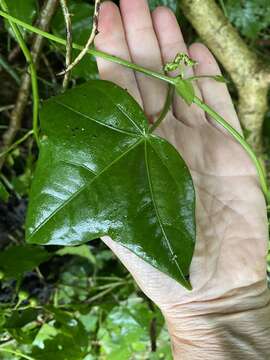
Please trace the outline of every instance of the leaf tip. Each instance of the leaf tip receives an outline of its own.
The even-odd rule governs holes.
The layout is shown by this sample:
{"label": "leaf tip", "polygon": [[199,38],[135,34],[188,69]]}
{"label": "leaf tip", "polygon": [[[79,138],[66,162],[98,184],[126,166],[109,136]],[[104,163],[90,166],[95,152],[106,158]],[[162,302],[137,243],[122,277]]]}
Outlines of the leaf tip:
{"label": "leaf tip", "polygon": [[192,284],[191,286],[190,278],[189,274],[185,276],[185,280],[183,284],[183,285],[187,290],[192,291],[193,289]]}

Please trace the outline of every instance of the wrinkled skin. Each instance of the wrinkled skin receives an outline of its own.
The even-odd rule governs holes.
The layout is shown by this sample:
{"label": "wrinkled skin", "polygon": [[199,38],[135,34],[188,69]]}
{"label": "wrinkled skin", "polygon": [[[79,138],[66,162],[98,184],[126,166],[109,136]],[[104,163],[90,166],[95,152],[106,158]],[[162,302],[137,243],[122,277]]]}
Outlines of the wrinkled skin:
{"label": "wrinkled skin", "polygon": [[[161,309],[165,316],[173,339],[175,357],[186,354],[187,358],[198,359],[192,350],[177,350],[177,338],[190,338],[201,320],[196,323],[196,314],[208,316],[212,313],[239,313],[239,322],[243,311],[266,307],[269,301],[269,296],[266,284],[266,260],[268,233],[265,201],[258,180],[255,168],[245,151],[222,129],[202,111],[194,105],[188,106],[179,97],[175,97],[172,109],[157,131],[157,133],[171,142],[178,150],[190,168],[196,191],[196,213],[197,237],[194,256],[191,264],[190,277],[193,289],[190,293],[175,281],[152,267],[124,248],[107,237],[103,239],[132,274],[140,287]],[[187,70],[186,75],[215,75],[220,73],[219,67],[209,50],[203,44],[194,44],[187,48],[173,13],[168,8],[160,7],[150,14],[146,0],[121,0],[119,8],[111,2],[104,2],[101,8],[99,24],[99,33],[95,42],[97,48],[157,71],[162,71],[163,64],[172,61],[177,52],[186,52],[199,64],[192,70]],[[162,82],[131,71],[118,65],[98,59],[98,65],[101,78],[112,81],[125,88],[140,103],[150,120],[155,119],[161,110],[166,99],[167,85]],[[200,79],[196,85],[196,94],[220,114],[236,129],[241,133],[241,128],[231,99],[225,84],[208,79]],[[190,342],[203,341],[203,331]],[[225,359],[226,350],[223,355],[215,354],[212,359]],[[184,316],[191,319],[188,331],[185,325]],[[217,326],[219,319],[214,318],[213,327]],[[240,354],[235,354],[233,358],[241,358]],[[186,347],[193,347],[184,341]],[[190,326],[194,320],[194,329]]]}

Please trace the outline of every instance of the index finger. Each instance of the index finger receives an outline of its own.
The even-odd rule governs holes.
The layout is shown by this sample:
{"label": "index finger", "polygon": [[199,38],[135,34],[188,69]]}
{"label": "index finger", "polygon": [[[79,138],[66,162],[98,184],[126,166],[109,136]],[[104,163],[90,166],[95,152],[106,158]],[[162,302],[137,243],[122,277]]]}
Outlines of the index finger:
{"label": "index finger", "polygon": [[[130,55],[121,18],[120,12],[117,6],[109,0],[101,4],[99,19],[99,33],[95,39],[95,45],[97,49],[119,57],[126,60],[130,61]],[[122,66],[108,61],[101,58],[97,58],[97,62],[100,75],[101,78],[107,80],[112,81],[128,91],[130,95],[134,97],[137,102],[142,106],[142,102],[134,72],[133,71]]]}

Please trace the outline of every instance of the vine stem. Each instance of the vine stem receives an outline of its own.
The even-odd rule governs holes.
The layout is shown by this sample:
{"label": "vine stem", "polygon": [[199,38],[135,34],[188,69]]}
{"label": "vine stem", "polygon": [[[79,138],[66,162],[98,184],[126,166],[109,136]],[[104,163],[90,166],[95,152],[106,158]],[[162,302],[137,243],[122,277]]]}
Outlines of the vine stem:
{"label": "vine stem", "polygon": [[2,348],[0,349],[0,353],[1,351],[4,352],[10,353],[12,354],[28,360],[35,360],[35,359],[31,357],[20,352],[18,352],[14,350]]}
{"label": "vine stem", "polygon": [[197,105],[209,115],[218,123],[230,133],[240,144],[246,151],[249,155],[253,162],[256,168],[259,178],[260,183],[267,202],[269,205],[270,201],[270,193],[268,189],[267,183],[264,170],[261,164],[251,147],[246,141],[242,135],[237,131],[222,117],[210,107],[202,101],[197,97],[195,97],[193,102]]}
{"label": "vine stem", "polygon": [[[231,134],[247,152],[252,160],[257,170],[260,182],[267,204],[270,204],[270,196],[264,171],[260,163],[251,147],[246,141],[243,136],[239,133],[229,124],[222,117],[206,104],[197,97],[195,95],[193,102],[202,109]],[[173,85],[176,85],[176,81],[179,81],[179,78],[176,79],[154,71],[145,68],[101,51],[94,49],[89,49],[88,53],[96,57],[100,57],[106,60],[113,62],[142,73],[146,75],[166,82]],[[59,44],[66,46],[66,40],[65,40],[47,32],[43,31],[12,16],[0,10],[0,15],[12,22],[23,27],[28,31],[33,32]],[[72,46],[74,49],[83,50],[83,46],[73,43]],[[0,0],[1,2],[5,0]]]}
{"label": "vine stem", "polygon": [[[33,131],[37,144],[39,144],[38,129],[38,123],[39,103],[39,98],[38,85],[37,74],[34,62],[31,53],[28,48],[24,40],[20,30],[12,19],[7,18],[19,44],[22,51],[24,55],[30,70],[32,88],[33,100]],[[8,7],[5,0],[0,0],[0,4],[3,9],[8,13]]]}
{"label": "vine stem", "polygon": [[[167,76],[161,73],[156,72],[145,68],[138,65],[109,54],[105,52],[99,51],[95,49],[90,49],[86,52],[96,57],[100,57],[104,59],[132,69],[139,72],[143,73],[146,75],[162,80],[174,85],[174,81],[173,78]],[[61,45],[66,46],[66,40],[62,38],[56,36],[24,22],[16,18],[5,12],[0,10],[0,16],[1,16],[16,24],[21,26],[27,30],[31,32],[35,33]],[[82,50],[84,49],[84,47],[73,42],[72,47],[73,49]]]}

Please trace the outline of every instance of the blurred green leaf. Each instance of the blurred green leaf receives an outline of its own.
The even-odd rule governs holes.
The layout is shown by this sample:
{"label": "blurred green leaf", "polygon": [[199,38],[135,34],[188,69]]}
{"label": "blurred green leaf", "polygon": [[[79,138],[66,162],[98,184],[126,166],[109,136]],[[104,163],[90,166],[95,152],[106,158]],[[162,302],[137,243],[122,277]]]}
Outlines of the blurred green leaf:
{"label": "blurred green leaf", "polygon": [[0,201],[2,200],[3,202],[7,202],[9,198],[9,194],[4,185],[0,180]]}
{"label": "blurred green leaf", "polygon": [[32,308],[27,308],[29,309],[21,310],[14,310],[11,315],[12,316],[8,317],[5,323],[5,328],[8,329],[22,328],[23,327],[29,323],[36,320],[38,315],[38,311],[37,310]]}
{"label": "blurred green leaf", "polygon": [[[113,308],[107,316],[98,333],[98,338],[100,345],[100,359],[120,360],[139,359],[150,359],[150,344],[149,329],[151,320],[155,317],[157,320],[157,333],[161,334],[160,331],[163,324],[163,320],[159,311],[154,313],[149,308],[147,303],[143,302],[141,298],[131,296],[128,300]],[[164,354],[159,357],[161,359],[171,359],[170,354],[170,348],[166,355],[164,347],[163,349]],[[158,335],[157,342],[159,340],[160,335]]]}
{"label": "blurred green leaf", "polygon": [[87,314],[80,314],[79,319],[85,328],[85,329],[88,333],[93,332],[94,332],[98,324],[99,316],[99,309],[95,307],[91,309],[90,310]]}
{"label": "blurred green leaf", "polygon": [[34,346],[32,352],[31,356],[38,360],[50,360],[55,357],[58,360],[76,360],[83,359],[83,357],[87,355],[89,342],[88,335],[82,323],[71,314],[56,308],[50,307],[50,312],[54,313],[54,319],[55,323],[54,326],[57,332],[53,333],[50,328],[50,335],[40,343],[38,341],[38,346]]}
{"label": "blurred green leaf", "polygon": [[228,0],[224,2],[225,8],[232,23],[239,29],[242,34],[248,38],[253,39],[257,38],[261,30],[266,29],[270,24],[270,11],[269,0]]}
{"label": "blurred green leaf", "polygon": [[32,178],[32,173],[30,169],[28,168],[26,168],[23,174],[13,178],[11,183],[15,191],[21,196],[27,195],[29,191]]}
{"label": "blurred green leaf", "polygon": [[0,252],[0,268],[2,272],[3,270],[5,280],[11,278],[18,279],[24,272],[33,270],[36,267],[43,262],[47,261],[52,255],[42,248],[38,246],[18,245],[19,246],[13,246],[4,251]]}
{"label": "blurred green leaf", "polygon": [[179,1],[177,0],[148,0],[149,6],[151,10],[154,10],[156,7],[161,6],[166,6],[170,8],[175,14],[177,14],[179,10]]}
{"label": "blurred green leaf", "polygon": [[43,349],[45,345],[44,346],[44,342],[47,340],[50,340],[55,337],[58,333],[57,329],[52,325],[46,323],[42,325],[37,334],[33,342],[33,346]]}
{"label": "blurred green leaf", "polygon": [[54,254],[62,256],[67,255],[74,255],[83,257],[87,259],[93,264],[97,263],[96,262],[95,258],[91,251],[89,246],[87,245],[82,245],[78,246],[70,247],[65,247],[61,249],[60,249]]}
{"label": "blurred green leaf", "polygon": [[86,300],[89,296],[90,286],[88,278],[89,273],[88,270],[89,266],[89,262],[82,259],[81,261],[76,261],[75,263],[67,265],[67,268],[62,271],[59,278],[58,293],[58,299],[59,303],[64,304],[73,304],[79,303]]}
{"label": "blurred green leaf", "polygon": [[31,344],[35,337],[39,329],[35,326],[31,326],[29,325],[37,320],[38,313],[37,309],[29,308],[24,310],[14,310],[11,315],[12,316],[7,317],[6,322],[3,328],[8,331],[12,335],[14,339],[20,343]]}

